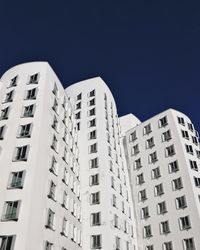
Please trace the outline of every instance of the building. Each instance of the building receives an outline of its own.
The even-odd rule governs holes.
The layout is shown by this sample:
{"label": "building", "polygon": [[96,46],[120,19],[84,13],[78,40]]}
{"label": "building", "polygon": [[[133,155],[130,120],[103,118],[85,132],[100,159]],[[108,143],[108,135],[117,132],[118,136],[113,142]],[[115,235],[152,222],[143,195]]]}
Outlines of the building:
{"label": "building", "polygon": [[[186,115],[173,109],[169,109],[142,123],[128,130],[124,143],[125,145],[133,194],[135,212],[136,214],[138,249],[147,250],[196,250],[200,249],[200,240],[199,236],[200,220],[200,193],[199,189],[200,185],[200,176],[199,172],[200,160],[200,151],[198,139],[198,134],[190,120]],[[122,122],[126,123],[126,120]]]}
{"label": "building", "polygon": [[114,99],[109,89],[100,77],[98,77],[74,84],[66,89],[67,95],[71,97],[71,100],[75,108],[75,116],[77,120],[78,132],[78,144],[80,155],[80,168],[81,184],[82,206],[83,245],[84,250],[92,249],[115,250],[123,249],[126,250],[135,250],[137,243],[135,229],[135,220],[133,212],[133,206],[128,173],[123,148],[119,120]]}
{"label": "building", "polygon": [[76,83],[64,89],[58,78],[47,62],[33,62],[19,65],[12,68],[3,75],[0,81],[0,216],[0,250],[92,250],[96,249],[109,250],[200,250],[199,232],[200,224],[200,176],[199,172],[200,152],[198,134],[189,118],[180,112],[170,109],[142,123],[138,118],[131,114],[118,118],[116,104],[111,92],[102,79],[98,77]]}
{"label": "building", "polygon": [[0,166],[1,170],[0,185],[0,250],[35,250],[43,249],[48,250],[65,249],[76,250],[81,249],[81,221],[80,182],[77,141],[77,134],[76,123],[71,104],[60,82],[48,63],[42,62],[36,62],[19,65],[10,69],[2,76],[0,86]]}

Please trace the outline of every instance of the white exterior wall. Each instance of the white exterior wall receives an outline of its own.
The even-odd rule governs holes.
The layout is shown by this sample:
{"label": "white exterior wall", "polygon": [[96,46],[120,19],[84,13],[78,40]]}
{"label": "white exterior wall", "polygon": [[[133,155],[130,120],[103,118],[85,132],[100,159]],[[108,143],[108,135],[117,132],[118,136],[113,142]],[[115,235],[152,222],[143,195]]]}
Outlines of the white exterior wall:
{"label": "white exterior wall", "polygon": [[[81,104],[81,108],[77,109],[76,113],[81,112],[81,117],[77,120],[80,124],[79,138],[81,182],[83,229],[83,249],[87,250],[91,249],[91,235],[101,235],[102,239],[101,245],[101,249],[106,250],[114,250],[118,249],[116,245],[116,237],[120,237],[120,249],[127,250],[126,245],[128,241],[130,243],[129,250],[135,249],[136,243],[134,226],[133,230],[134,237],[131,237],[131,232],[130,228],[133,224],[135,226],[132,208],[132,202],[130,190],[128,174],[123,153],[122,145],[120,137],[120,129],[115,102],[110,91],[101,78],[95,78],[80,82],[71,86],[66,89],[67,94],[71,97],[71,101],[76,105],[78,103],[77,96],[82,93]],[[97,226],[91,226],[91,213],[95,213],[100,211],[101,215],[101,224]],[[91,193],[100,191],[100,204],[92,205],[90,203],[90,199]],[[90,176],[98,173],[100,177],[99,185],[91,186],[89,182]],[[96,157],[98,157],[98,168],[91,169],[89,165],[89,160]],[[89,146],[97,142],[97,152],[92,154],[89,153]],[[88,139],[88,133],[96,129],[97,138],[92,140]],[[114,213],[119,217],[119,228],[114,227]],[[113,193],[117,198],[117,208],[113,207],[112,200]],[[96,126],[92,127],[88,127],[88,122],[93,119],[96,119]],[[93,108],[95,108],[96,115],[88,116],[88,111]],[[124,220],[126,220],[128,225],[128,232],[124,234]],[[88,102],[95,97],[95,104],[96,105],[88,106]],[[121,204],[123,200],[125,204],[125,213],[122,213]],[[115,184],[115,188],[111,188],[111,177],[113,176]],[[93,97],[89,97],[89,93],[95,89],[95,96]],[[119,187],[121,183],[124,195],[120,195]],[[110,160],[113,164],[113,171],[110,171]],[[131,220],[129,217],[128,213],[129,207],[131,210]],[[111,156],[108,155],[108,146],[111,150]],[[117,177],[117,168],[120,172],[120,178]],[[129,201],[126,200],[126,193],[128,191]],[[118,158],[118,163],[115,162],[116,154]],[[110,143],[107,138],[108,133],[110,137]],[[124,178],[126,178],[126,186],[124,183]],[[113,111],[111,111],[111,104],[113,107]],[[114,145],[116,142],[116,149],[114,149]],[[108,128],[105,127],[108,122]]]}
{"label": "white exterior wall", "polygon": [[[137,221],[137,228],[139,249],[143,249],[163,250],[167,249],[164,242],[172,242],[172,249],[176,250],[189,249],[196,250],[200,249],[199,231],[200,226],[199,209],[199,197],[200,193],[199,188],[195,186],[194,180],[194,176],[200,177],[199,172],[190,168],[189,160],[196,161],[199,169],[200,161],[195,151],[199,149],[199,144],[195,145],[192,141],[191,137],[197,134],[189,130],[187,123],[191,123],[190,119],[185,115],[175,110],[170,109],[142,123],[138,126],[128,131],[126,135],[126,144],[131,174],[133,195]],[[191,226],[186,230],[181,230],[179,218],[189,216]],[[177,209],[176,198],[185,195],[187,206],[181,209]],[[183,187],[177,190],[172,189],[172,184],[173,180],[180,177],[182,178]],[[173,173],[169,173],[169,163],[178,160],[179,170]],[[167,211],[162,214],[158,214],[157,204],[163,201],[166,202]],[[160,223],[168,220],[170,229],[169,233],[161,233],[161,227]],[[155,186],[161,183],[163,184],[164,192],[161,196],[155,196]],[[161,176],[155,179],[152,178],[152,168],[160,167]],[[144,227],[151,224],[152,236],[147,238],[144,237]],[[195,248],[186,248],[184,239],[188,239],[193,237]],[[174,144],[175,152],[172,156],[166,156],[166,147]],[[171,139],[167,141],[162,141],[162,133],[168,130],[171,132]],[[158,160],[153,163],[149,163],[149,155],[153,152],[157,152]],[[139,196],[139,192],[145,189],[148,197],[145,201],[140,201]],[[149,211],[149,215],[146,219],[142,218],[142,208],[148,207]],[[147,140],[152,137],[154,138],[154,146],[150,148],[146,148]],[[167,124],[161,128],[159,125],[159,120],[166,116],[167,118]],[[185,143],[193,147],[194,154],[190,154],[186,152]],[[152,131],[148,134],[144,135],[144,127],[150,123]],[[144,176],[144,183],[140,184],[137,183],[137,176],[142,173]],[[182,138],[181,130],[186,130],[189,134],[189,139]],[[139,148],[139,152],[134,156],[131,149],[138,144]],[[140,158],[142,167],[135,169],[135,160]],[[185,122],[185,126],[178,123],[177,116],[183,118]],[[136,139],[130,142],[130,135],[136,130]]]}
{"label": "white exterior wall", "polygon": [[[74,225],[79,232],[81,229],[80,219],[76,216],[72,215],[70,208],[68,210],[62,207],[63,195],[65,189],[70,200],[74,200],[80,208],[80,202],[78,192],[75,194],[62,180],[65,167],[69,173],[70,177],[77,181],[77,185],[79,185],[79,166],[77,162],[75,154],[77,147],[74,141],[76,134],[75,128],[76,124],[72,114],[72,118],[68,118],[66,126],[62,122],[64,109],[68,112],[71,109],[68,100],[65,108],[62,106],[63,100],[65,93],[63,87],[53,71],[46,62],[35,62],[19,65],[12,68],[5,73],[1,79],[0,100],[0,109],[9,106],[11,107],[7,120],[0,120],[0,127],[5,125],[6,129],[3,140],[0,140],[0,146],[1,150],[0,157],[1,174],[0,183],[0,215],[3,215],[5,201],[21,200],[17,221],[0,221],[0,235],[16,235],[14,246],[14,250],[28,250],[45,249],[45,242],[48,241],[53,244],[52,249],[71,249],[73,250],[80,249],[80,244],[71,240],[71,234],[67,237],[61,235],[63,217],[66,217],[70,225]],[[25,171],[24,185],[22,189],[8,189],[9,174],[13,171],[21,171]],[[27,161],[12,161],[15,148],[24,145],[30,145]],[[28,123],[33,123],[31,138],[17,138],[19,126]],[[23,105],[36,104],[34,117],[28,118],[21,118]],[[68,128],[72,121],[72,132],[68,131],[68,136],[71,136],[73,143],[73,153],[69,147],[62,139],[65,127]],[[62,158],[65,145],[70,153],[70,157],[76,164],[76,174],[71,170],[72,164],[64,162]],[[55,211],[54,230],[46,228],[48,208]],[[38,90],[36,100],[25,100],[25,90],[36,87]],[[56,184],[55,201],[48,197],[51,180]],[[49,171],[51,164],[53,155],[55,156],[58,166],[56,175]],[[36,74],[39,73],[39,80],[38,84],[27,84],[30,75]],[[4,103],[5,96],[10,90],[14,90],[13,102]],[[51,147],[54,133],[58,141],[57,153]],[[58,128],[57,133],[52,127],[54,114],[58,118]],[[18,75],[17,83],[16,87],[8,87],[12,78]],[[52,108],[55,98],[57,98],[59,110],[57,114]],[[58,88],[58,96],[56,97],[52,92],[55,82]]]}

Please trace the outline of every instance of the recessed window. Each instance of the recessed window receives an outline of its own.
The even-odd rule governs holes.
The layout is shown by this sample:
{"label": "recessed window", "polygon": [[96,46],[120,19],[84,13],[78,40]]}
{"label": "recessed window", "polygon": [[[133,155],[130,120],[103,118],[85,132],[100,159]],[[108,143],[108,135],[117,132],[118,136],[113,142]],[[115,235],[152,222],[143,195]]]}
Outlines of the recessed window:
{"label": "recessed window", "polygon": [[67,209],[69,209],[69,199],[68,195],[66,191],[64,191],[63,194],[63,199],[62,206]]}
{"label": "recessed window", "polygon": [[92,235],[91,238],[91,248],[94,249],[98,249],[102,248],[102,239],[101,235]]}
{"label": "recessed window", "polygon": [[144,135],[148,134],[152,132],[151,128],[151,124],[149,124],[145,126],[144,129]]}
{"label": "recessed window", "polygon": [[199,143],[198,140],[196,136],[192,136],[192,141],[195,145],[199,145],[197,144]]}
{"label": "recessed window", "polygon": [[19,133],[18,137],[26,138],[29,137],[27,138],[31,137],[32,124],[30,122],[29,124],[21,125],[20,125],[19,129]]}
{"label": "recessed window", "polygon": [[3,213],[2,218],[2,220],[7,220],[5,221],[14,220],[14,221],[18,220],[19,209],[20,205],[20,201],[6,201],[4,205]]}
{"label": "recessed window", "polygon": [[89,164],[91,169],[92,168],[97,168],[98,166],[98,158],[96,157],[97,158],[90,159]]}
{"label": "recessed window", "polygon": [[56,192],[56,186],[54,182],[52,181],[51,180],[50,184],[48,197],[53,200],[55,200]]}
{"label": "recessed window", "polygon": [[58,141],[55,135],[53,137],[51,148],[57,152],[58,142]]}
{"label": "recessed window", "polygon": [[55,157],[53,155],[50,167],[49,171],[50,170],[53,174],[57,175],[57,161]]}
{"label": "recessed window", "polygon": [[11,79],[9,87],[13,87],[17,86],[18,75],[16,76],[15,77]]}
{"label": "recessed window", "polygon": [[46,227],[53,230],[54,229],[54,225],[55,213],[50,209],[49,208],[47,216],[47,220]]}
{"label": "recessed window", "polygon": [[21,116],[26,117],[33,117],[34,116],[35,106],[33,103],[32,105],[26,106],[24,106],[23,111],[23,115]]}
{"label": "recessed window", "polygon": [[45,250],[53,250],[53,243],[46,241],[45,244]]}
{"label": "recessed window", "polygon": [[160,196],[164,194],[163,184],[162,183],[160,184],[155,186],[155,194],[156,196]]}
{"label": "recessed window", "polygon": [[193,124],[189,123],[188,124],[188,129],[193,132],[194,130]]}
{"label": "recessed window", "polygon": [[79,100],[83,99],[82,98],[82,93],[81,93],[79,94],[78,94],[76,99]]}
{"label": "recessed window", "polygon": [[93,226],[97,226],[101,225],[101,213],[99,212],[95,213],[92,213],[91,216],[91,225]]}
{"label": "recessed window", "polygon": [[139,193],[139,200],[142,201],[146,200],[147,198],[146,190],[144,189],[143,191],[142,189]]}
{"label": "recessed window", "polygon": [[96,126],[96,119],[91,119],[93,120],[90,120],[88,125],[90,126],[88,127],[92,127]]}
{"label": "recessed window", "polygon": [[180,177],[178,178],[173,180],[172,182],[173,190],[178,190],[182,188],[183,188],[182,178]]}
{"label": "recessed window", "polygon": [[140,159],[135,160],[134,165],[135,165],[135,169],[140,169],[142,166],[141,162],[141,158],[138,158]]}
{"label": "recessed window", "polygon": [[184,126],[185,126],[185,122],[183,117],[177,117],[178,121],[178,123]]}
{"label": "recessed window", "polygon": [[167,212],[166,202],[164,201],[159,203],[158,204],[158,214],[163,214]]}
{"label": "recessed window", "polygon": [[17,237],[14,235],[0,235],[0,249],[5,250],[14,250],[15,238]]}
{"label": "recessed window", "polygon": [[200,178],[194,177],[195,186],[198,187],[200,187]]}
{"label": "recessed window", "polygon": [[91,90],[93,91],[90,91],[89,96],[90,97],[96,96],[95,95],[95,90]]}
{"label": "recessed window", "polygon": [[10,107],[7,107],[3,109],[2,108],[0,116],[0,120],[3,120],[8,119],[8,115],[10,110]]}
{"label": "recessed window", "polygon": [[150,163],[153,163],[157,161],[158,160],[157,155],[157,154],[158,153],[154,152],[149,155],[149,159]]}
{"label": "recessed window", "polygon": [[13,89],[12,91],[11,91],[7,93],[6,92],[6,96],[4,102],[12,102],[13,101],[14,91]]}
{"label": "recessed window", "polygon": [[0,140],[3,140],[4,138],[4,137],[6,126],[4,125],[0,127]]}
{"label": "recessed window", "polygon": [[180,229],[182,230],[186,230],[191,228],[191,224],[190,221],[189,216],[187,216],[179,218],[180,225]]}
{"label": "recessed window", "polygon": [[25,99],[29,100],[33,100],[36,99],[37,92],[37,88],[33,88],[31,89],[26,91]]}
{"label": "recessed window", "polygon": [[161,234],[166,234],[170,232],[169,223],[168,221],[164,221],[160,223],[161,229]]}
{"label": "recessed window", "polygon": [[194,239],[192,238],[186,238],[188,239],[184,239],[183,242],[184,246],[184,250],[196,250],[194,242]]}
{"label": "recessed window", "polygon": [[182,136],[184,138],[188,140],[189,140],[189,135],[188,131],[184,130],[181,130]]}
{"label": "recessed window", "polygon": [[115,194],[113,194],[112,199],[112,203],[113,207],[117,207],[116,204],[117,199]]}
{"label": "recessed window", "polygon": [[154,236],[152,234],[151,225],[146,225],[148,226],[144,226],[144,237],[147,238]]}
{"label": "recessed window", "polygon": [[171,241],[169,242],[164,242],[163,247],[164,245],[164,250],[173,250],[173,246]]}
{"label": "recessed window", "polygon": [[56,84],[57,83],[54,83],[54,87],[52,91],[53,93],[57,98],[58,95],[58,88]]}
{"label": "recessed window", "polygon": [[94,130],[89,133],[89,139],[91,139],[89,140],[96,139],[96,130]]}
{"label": "recessed window", "polygon": [[186,146],[186,152],[190,154],[194,154],[193,148],[192,145],[187,145],[186,143],[185,148]]}
{"label": "recessed window", "polygon": [[151,216],[149,214],[149,210],[148,206],[145,207],[141,209],[142,214],[141,215],[143,219],[145,219]]}
{"label": "recessed window", "polygon": [[154,249],[153,245],[147,245],[145,250],[154,250]]}
{"label": "recessed window", "polygon": [[141,185],[142,184],[145,182],[144,178],[144,174],[142,173],[138,175],[137,176],[137,184]]}
{"label": "recessed window", "polygon": [[91,99],[89,102],[89,106],[91,106],[95,105],[95,98]]}
{"label": "recessed window", "polygon": [[69,235],[69,222],[64,216],[62,224],[62,230],[61,234],[67,236]]}
{"label": "recessed window", "polygon": [[24,177],[25,175],[25,171],[20,171],[18,172],[13,172],[10,174],[8,188],[10,189],[21,188],[19,189],[23,188]]}
{"label": "recessed window", "polygon": [[190,166],[192,170],[198,171],[198,166],[196,161],[190,160],[189,159]]}
{"label": "recessed window", "polygon": [[81,109],[81,102],[77,102],[79,103],[76,103],[76,110]]}
{"label": "recessed window", "polygon": [[116,243],[116,248],[114,249],[119,250],[121,249],[121,239],[119,237],[115,237],[115,243],[116,241],[115,245]]}
{"label": "recessed window", "polygon": [[162,133],[162,140],[165,141],[169,141],[172,137],[171,138],[171,134],[170,130],[165,131],[167,132]]}
{"label": "recessed window", "polygon": [[100,192],[95,192],[97,193],[92,193],[91,196],[91,204],[99,204],[100,202]]}
{"label": "recessed window", "polygon": [[91,186],[96,185],[100,184],[99,183],[99,174],[94,174],[96,175],[91,175],[90,178],[90,184]]}
{"label": "recessed window", "polygon": [[157,167],[153,169],[152,170],[152,177],[153,179],[157,179],[162,176],[161,175],[160,169],[161,168]]}
{"label": "recessed window", "polygon": [[90,109],[88,113],[89,116],[92,116],[96,114],[95,108],[91,109]]}
{"label": "recessed window", "polygon": [[135,130],[134,132],[132,132],[129,136],[129,141],[132,142],[136,140],[137,139],[136,132]]}
{"label": "recessed window", "polygon": [[175,149],[174,145],[170,145],[169,147],[166,147],[166,157],[173,156],[175,153]]}
{"label": "recessed window", "polygon": [[177,197],[176,200],[176,205],[177,209],[183,209],[187,207],[187,204],[185,196],[179,196],[181,197]]}
{"label": "recessed window", "polygon": [[164,127],[168,124],[167,117],[168,116],[165,116],[159,120],[159,127]]}
{"label": "recessed window", "polygon": [[54,102],[52,108],[57,114],[58,112],[58,102],[55,97]]}
{"label": "recessed window", "polygon": [[179,171],[178,161],[176,160],[177,161],[170,162],[169,165],[169,171],[170,173],[174,173],[178,171]]}
{"label": "recessed window", "polygon": [[56,130],[57,132],[58,128],[58,120],[56,116],[54,115],[52,126],[52,128]]}
{"label": "recessed window", "polygon": [[29,149],[29,145],[24,145],[26,146],[16,147],[14,154],[13,160],[16,161],[27,161],[28,153]]}
{"label": "recessed window", "polygon": [[146,146],[147,148],[151,148],[156,145],[154,143],[154,138],[152,137],[150,138],[146,141]]}
{"label": "recessed window", "polygon": [[135,155],[139,153],[139,145],[138,144],[132,147],[132,155]]}
{"label": "recessed window", "polygon": [[39,77],[39,73],[35,73],[37,74],[34,74],[30,76],[28,84],[38,84]]}
{"label": "recessed window", "polygon": [[196,150],[196,154],[197,158],[200,158],[200,150]]}
{"label": "recessed window", "polygon": [[89,146],[89,152],[90,154],[98,152],[97,151],[97,143],[95,143]]}

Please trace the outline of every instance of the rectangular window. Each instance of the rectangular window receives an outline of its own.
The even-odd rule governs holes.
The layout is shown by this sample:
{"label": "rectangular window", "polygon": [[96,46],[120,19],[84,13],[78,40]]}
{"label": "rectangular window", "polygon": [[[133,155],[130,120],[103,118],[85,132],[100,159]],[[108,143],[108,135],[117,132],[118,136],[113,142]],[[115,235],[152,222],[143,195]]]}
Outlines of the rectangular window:
{"label": "rectangular window", "polygon": [[158,204],[158,214],[163,214],[167,212],[166,202],[164,201],[159,203]]}
{"label": "rectangular window", "polygon": [[144,135],[148,134],[152,132],[151,128],[151,124],[149,124],[145,126],[144,129]]}
{"label": "rectangular window", "polygon": [[195,145],[199,145],[197,144],[199,143],[198,140],[196,136],[192,136],[192,141]]}
{"label": "rectangular window", "polygon": [[115,213],[114,215],[114,227],[117,228],[118,228],[119,224],[118,226],[119,222],[119,219],[117,215]]}
{"label": "rectangular window", "polygon": [[56,130],[57,132],[58,128],[58,120],[56,116],[54,115],[52,126],[52,128]]}
{"label": "rectangular window", "polygon": [[53,230],[54,228],[54,223],[55,213],[50,209],[49,208],[47,216],[47,220],[46,227]]}
{"label": "rectangular window", "polygon": [[98,158],[96,157],[97,158],[90,159],[89,164],[91,169],[92,168],[98,168]]}
{"label": "rectangular window", "polygon": [[164,118],[159,119],[159,127],[164,127],[168,124],[167,117],[167,116],[162,117]]}
{"label": "rectangular window", "polygon": [[193,152],[193,148],[192,145],[187,145],[186,143],[185,148],[186,146],[186,152],[190,154],[191,154],[195,153]]}
{"label": "rectangular window", "polygon": [[2,220],[7,220],[5,221],[14,220],[14,221],[18,220],[18,216],[19,212],[20,201],[6,201],[4,205],[4,209],[2,217]]}
{"label": "rectangular window", "polygon": [[173,250],[173,246],[171,241],[169,242],[164,242],[163,247],[164,245],[164,250]]}
{"label": "rectangular window", "polygon": [[166,157],[173,156],[175,154],[175,150],[174,145],[170,145],[169,147],[166,147]]}
{"label": "rectangular window", "polygon": [[7,93],[6,92],[6,96],[4,102],[12,102],[13,101],[14,91],[13,89],[12,91],[11,91]]}
{"label": "rectangular window", "polygon": [[198,187],[200,187],[200,178],[194,177],[195,186]]}
{"label": "rectangular window", "polygon": [[69,199],[68,195],[66,191],[65,190],[63,194],[63,198],[62,207],[63,207],[67,209],[69,209]]}
{"label": "rectangular window", "polygon": [[6,126],[4,125],[5,126],[1,126],[0,129],[0,140],[3,140],[4,138],[4,137]]}
{"label": "rectangular window", "polygon": [[196,150],[196,154],[197,158],[200,158],[200,150]]}
{"label": "rectangular window", "polygon": [[179,218],[180,225],[180,229],[182,230],[186,230],[190,228],[191,228],[191,224],[190,221],[189,216],[187,216]]}
{"label": "rectangular window", "polygon": [[64,217],[63,219],[62,226],[62,230],[61,234],[66,236],[70,236],[68,235],[69,233],[69,224],[68,220]]}
{"label": "rectangular window", "polygon": [[95,105],[95,98],[91,99],[89,102],[89,106],[91,106]]}
{"label": "rectangular window", "polygon": [[151,225],[146,225],[148,226],[144,226],[144,237],[147,238],[154,236],[152,234]]}
{"label": "rectangular window", "polygon": [[164,194],[163,184],[162,183],[160,184],[155,186],[155,192],[156,196],[159,196]]}
{"label": "rectangular window", "polygon": [[97,151],[97,143],[95,143],[89,146],[89,152],[90,154],[98,152]]}
{"label": "rectangular window", "polygon": [[52,108],[57,114],[58,112],[58,102],[55,97],[54,102]]}
{"label": "rectangular window", "polygon": [[168,221],[164,221],[160,223],[161,229],[161,234],[166,234],[170,232],[169,223]]}
{"label": "rectangular window", "polygon": [[186,238],[188,239],[184,239],[183,242],[184,246],[184,250],[196,250],[193,238]]}
{"label": "rectangular window", "polygon": [[189,161],[190,165],[191,169],[192,169],[196,171],[198,171],[198,166],[196,161],[190,160]]}
{"label": "rectangular window", "polygon": [[132,142],[136,140],[137,139],[136,132],[135,130],[134,132],[132,132],[129,136],[129,141]]}
{"label": "rectangular window", "polygon": [[132,147],[132,155],[135,155],[139,153],[139,145],[138,144]]}
{"label": "rectangular window", "polygon": [[177,209],[182,209],[187,207],[187,204],[185,196],[179,196],[181,197],[177,197],[176,200],[176,205]]}
{"label": "rectangular window", "polygon": [[189,135],[188,131],[184,130],[181,130],[182,136],[184,138],[188,140],[189,140]]}
{"label": "rectangular window", "polygon": [[140,201],[143,201],[147,199],[147,196],[145,188],[143,191],[142,189],[139,193],[139,197]]}
{"label": "rectangular window", "polygon": [[116,249],[114,250],[120,250],[121,248],[121,239],[118,237],[115,238],[116,244]]}
{"label": "rectangular window", "polygon": [[39,73],[35,73],[37,74],[34,74],[30,76],[28,84],[38,84],[39,77]]}
{"label": "rectangular window", "polygon": [[193,124],[189,123],[188,124],[188,129],[193,132],[194,130]]}
{"label": "rectangular window", "polygon": [[29,100],[33,100],[36,99],[37,92],[37,88],[33,88],[31,89],[26,91],[25,99]]}
{"label": "rectangular window", "polygon": [[96,139],[96,130],[94,130],[89,133],[89,139],[91,139],[89,140]]}
{"label": "rectangular window", "polygon": [[58,142],[58,141],[55,135],[53,137],[51,148],[57,152]]}
{"label": "rectangular window", "polygon": [[92,193],[91,196],[91,204],[99,204],[100,202],[100,192],[95,192],[97,193]]}
{"label": "rectangular window", "polygon": [[92,127],[96,126],[96,119],[91,119],[93,120],[90,120],[88,125],[90,126],[88,127]]}
{"label": "rectangular window", "polygon": [[161,175],[160,168],[159,167],[152,169],[152,177],[153,179],[157,179],[162,176]]}
{"label": "rectangular window", "polygon": [[81,109],[81,102],[77,102],[79,103],[76,103],[76,110],[79,109]]}
{"label": "rectangular window", "polygon": [[149,217],[150,216],[149,213],[149,209],[147,205],[146,207],[142,208],[141,212],[143,213],[141,215],[143,219],[145,219]]}
{"label": "rectangular window", "polygon": [[102,242],[101,235],[92,235],[91,238],[91,248],[94,249],[98,249],[102,248]]}
{"label": "rectangular window", "polygon": [[32,105],[26,106],[24,106],[23,113],[23,115],[21,116],[26,117],[33,117],[34,115],[35,106],[33,103]]}
{"label": "rectangular window", "polygon": [[21,125],[20,125],[19,129],[19,133],[18,137],[28,138],[31,137],[31,133],[32,125],[30,122],[29,124]]}
{"label": "rectangular window", "polygon": [[2,108],[0,116],[0,120],[3,120],[8,119],[8,115],[9,113],[10,107],[7,107],[3,109]]}
{"label": "rectangular window", "polygon": [[145,249],[146,250],[154,250],[154,249],[153,245],[147,245]]}
{"label": "rectangular window", "polygon": [[149,159],[150,163],[153,163],[157,161],[158,160],[157,155],[157,154],[158,153],[154,152],[149,155]]}
{"label": "rectangular window", "polygon": [[17,86],[18,75],[16,76],[15,77],[11,79],[9,87],[13,87]]}
{"label": "rectangular window", "polygon": [[96,111],[95,112],[95,108],[94,108],[90,110],[89,111],[88,115],[91,116],[95,115]]}
{"label": "rectangular window", "polygon": [[139,159],[135,160],[134,164],[135,166],[135,168],[136,170],[142,167],[141,161],[140,157]]}
{"label": "rectangular window", "polygon": [[82,93],[81,93],[77,95],[76,99],[77,101],[82,99]]}
{"label": "rectangular window", "polygon": [[14,154],[13,162],[14,161],[27,161],[28,153],[29,149],[29,145],[24,145],[26,146],[16,147]]}
{"label": "rectangular window", "polygon": [[154,138],[152,137],[150,138],[146,141],[146,146],[147,148],[151,148],[156,145],[154,143]]}
{"label": "rectangular window", "polygon": [[52,91],[53,93],[57,98],[58,95],[58,88],[56,84],[57,83],[54,83],[54,87]]}
{"label": "rectangular window", "polygon": [[53,250],[53,243],[46,241],[45,244],[45,250]]}
{"label": "rectangular window", "polygon": [[101,216],[100,212],[96,213],[92,213],[91,216],[91,226],[96,226],[101,225]]}
{"label": "rectangular window", "polygon": [[21,171],[17,172],[12,172],[10,175],[8,188],[23,188],[23,183],[24,179],[25,171]]}
{"label": "rectangular window", "polygon": [[89,96],[90,97],[96,96],[95,95],[95,90],[91,90],[93,91],[90,91]]}
{"label": "rectangular window", "polygon": [[113,207],[116,207],[116,202],[117,198],[116,200],[116,196],[117,195],[113,194],[112,201]]}
{"label": "rectangular window", "polygon": [[57,175],[57,161],[55,157],[53,155],[50,167],[49,171],[50,170],[53,174]]}
{"label": "rectangular window", "polygon": [[51,180],[50,184],[48,197],[53,200],[55,200],[56,190],[56,186],[54,182],[52,181]]}
{"label": "rectangular window", "polygon": [[178,121],[178,123],[184,126],[185,126],[185,122],[183,117],[177,117]]}
{"label": "rectangular window", "polygon": [[178,161],[177,160],[170,163],[169,164],[169,172],[172,173],[179,171]]}
{"label": "rectangular window", "polygon": [[75,114],[75,119],[80,119],[81,117],[81,112],[79,110],[79,112]]}
{"label": "rectangular window", "polygon": [[173,190],[178,190],[182,188],[183,188],[182,178],[180,177],[178,178],[173,180],[172,182]]}
{"label": "rectangular window", "polygon": [[138,175],[137,176],[137,184],[141,185],[142,184],[145,182],[144,178],[144,174],[142,173]]}
{"label": "rectangular window", "polygon": [[90,178],[90,184],[91,186],[95,185],[99,185],[99,174],[94,174],[96,175],[91,175]]}
{"label": "rectangular window", "polygon": [[15,235],[0,235],[0,249],[3,250],[14,250],[15,239]]}
{"label": "rectangular window", "polygon": [[162,140],[165,141],[169,141],[172,137],[171,138],[171,134],[170,130],[168,130],[162,134]]}

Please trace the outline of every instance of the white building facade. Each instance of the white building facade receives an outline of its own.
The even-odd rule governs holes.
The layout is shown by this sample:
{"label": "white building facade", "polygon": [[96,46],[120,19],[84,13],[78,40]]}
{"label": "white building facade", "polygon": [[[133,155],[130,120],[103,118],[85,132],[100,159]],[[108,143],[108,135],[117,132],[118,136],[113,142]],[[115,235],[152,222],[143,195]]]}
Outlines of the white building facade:
{"label": "white building facade", "polygon": [[200,240],[199,236],[200,222],[200,176],[199,172],[200,162],[200,151],[198,139],[198,134],[195,130],[193,125],[188,117],[183,113],[170,109],[144,122],[129,130],[126,134],[125,145],[133,193],[134,204],[137,222],[137,227],[138,249],[145,250],[196,250],[200,249]]}

